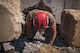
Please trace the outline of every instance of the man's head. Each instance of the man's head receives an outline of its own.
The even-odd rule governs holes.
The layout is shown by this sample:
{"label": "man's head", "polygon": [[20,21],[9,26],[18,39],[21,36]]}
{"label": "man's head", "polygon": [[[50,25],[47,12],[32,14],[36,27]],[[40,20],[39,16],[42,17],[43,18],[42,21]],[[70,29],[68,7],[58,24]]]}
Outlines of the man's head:
{"label": "man's head", "polygon": [[45,29],[48,24],[47,25],[47,20],[48,14],[47,14],[44,12],[38,12],[34,14],[33,23],[34,27],[38,30]]}

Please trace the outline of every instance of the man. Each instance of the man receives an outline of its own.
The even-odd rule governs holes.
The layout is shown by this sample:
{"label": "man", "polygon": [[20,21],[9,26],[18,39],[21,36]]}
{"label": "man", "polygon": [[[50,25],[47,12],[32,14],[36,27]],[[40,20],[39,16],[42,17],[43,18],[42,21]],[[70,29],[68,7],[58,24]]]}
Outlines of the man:
{"label": "man", "polygon": [[26,21],[26,29],[28,38],[31,39],[32,37],[32,35],[30,31],[30,28],[33,27],[38,31],[41,31],[46,29],[47,27],[48,26],[49,26],[52,32],[52,34],[50,42],[51,46],[53,44],[56,36],[56,22],[54,17],[50,12],[37,9],[35,9],[31,11],[27,14]]}

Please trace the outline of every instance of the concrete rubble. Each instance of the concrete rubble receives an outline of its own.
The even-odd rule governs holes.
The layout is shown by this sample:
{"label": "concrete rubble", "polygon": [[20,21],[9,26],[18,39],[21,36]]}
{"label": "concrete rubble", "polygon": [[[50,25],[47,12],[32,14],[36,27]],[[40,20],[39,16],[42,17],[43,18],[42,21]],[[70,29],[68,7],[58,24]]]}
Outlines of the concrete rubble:
{"label": "concrete rubble", "polygon": [[23,21],[23,19],[20,7],[21,3],[20,5],[20,0],[14,0],[16,1],[12,0],[0,0],[0,42],[11,41],[15,39],[18,39],[21,34],[22,30],[21,24]]}
{"label": "concrete rubble", "polygon": [[[9,47],[9,46],[13,48],[6,48],[7,51],[5,51],[7,53],[7,52],[11,52],[11,53],[14,52],[14,53],[43,53],[43,52],[48,52],[51,51],[54,52],[54,51],[57,51],[57,53],[80,53],[80,48],[77,48],[77,47],[70,47],[65,44],[64,41],[62,41],[62,39],[59,37],[56,38],[55,43],[53,46],[50,46],[51,45],[45,44],[45,42],[41,42],[41,41],[32,41],[32,42],[30,42],[27,39],[25,35],[21,36],[19,39],[19,40],[10,43],[7,43],[5,44],[6,47],[6,44],[7,44],[7,47]],[[46,48],[50,48],[50,49],[46,49]],[[45,51],[45,50],[47,50]],[[59,44],[58,44],[59,43]],[[53,51],[52,50],[53,50]]]}
{"label": "concrete rubble", "polygon": [[80,10],[70,9],[65,9],[65,10],[62,15],[62,18],[61,23],[62,21],[61,28],[61,35],[68,44],[69,46],[73,46],[80,47]]}

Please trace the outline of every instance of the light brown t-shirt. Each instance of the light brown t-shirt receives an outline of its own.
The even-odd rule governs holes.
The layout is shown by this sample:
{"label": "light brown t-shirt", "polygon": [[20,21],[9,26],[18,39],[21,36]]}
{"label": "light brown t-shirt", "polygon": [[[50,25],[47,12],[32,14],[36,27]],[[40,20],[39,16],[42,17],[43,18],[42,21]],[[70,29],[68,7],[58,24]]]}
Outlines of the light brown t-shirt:
{"label": "light brown t-shirt", "polygon": [[50,20],[48,25],[50,26],[56,24],[56,21],[54,17],[50,12],[41,10],[35,9],[31,11],[27,14],[26,21],[32,21],[33,14],[34,14],[38,12],[46,12],[44,13],[48,14],[49,17],[48,17]]}

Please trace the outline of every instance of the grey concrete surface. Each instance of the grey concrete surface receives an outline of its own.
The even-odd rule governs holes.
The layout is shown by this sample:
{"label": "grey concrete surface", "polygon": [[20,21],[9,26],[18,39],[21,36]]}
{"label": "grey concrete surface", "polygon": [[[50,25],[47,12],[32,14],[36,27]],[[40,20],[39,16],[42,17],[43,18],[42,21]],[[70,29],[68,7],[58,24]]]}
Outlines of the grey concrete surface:
{"label": "grey concrete surface", "polygon": [[[61,23],[60,19],[61,21],[61,16],[64,6],[64,0],[43,0],[44,4],[51,8],[51,10],[54,12],[51,14],[54,14],[56,19],[56,21],[58,24],[62,24]],[[24,8],[28,8],[36,4],[39,4],[37,3],[41,0],[21,0],[21,4],[22,4],[21,8],[23,11]]]}
{"label": "grey concrete surface", "polygon": [[65,7],[63,8],[68,9],[73,9],[80,10],[80,0],[65,0]]}

